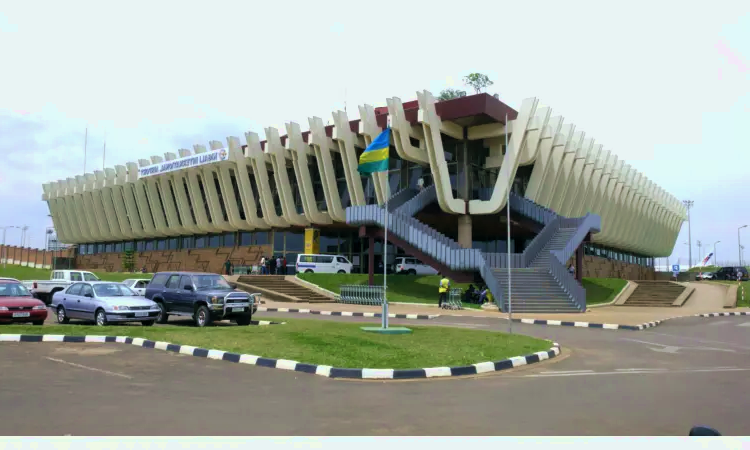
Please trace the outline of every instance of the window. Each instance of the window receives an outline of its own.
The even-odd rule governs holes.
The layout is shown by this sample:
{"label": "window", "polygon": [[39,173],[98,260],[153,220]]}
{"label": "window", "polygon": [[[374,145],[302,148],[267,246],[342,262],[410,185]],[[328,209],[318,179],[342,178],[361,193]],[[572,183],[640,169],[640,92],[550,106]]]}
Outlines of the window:
{"label": "window", "polygon": [[319,263],[328,264],[333,263],[334,258],[333,256],[323,255],[316,255],[314,258],[315,263]]}
{"label": "window", "polygon": [[286,232],[285,243],[285,247],[286,251],[304,251],[304,234],[290,231]]}
{"label": "window", "polygon": [[186,275],[182,275],[180,279],[179,286],[180,289],[184,289],[186,285],[187,286],[191,286],[193,285],[191,277]]}
{"label": "window", "polygon": [[154,241],[152,240],[148,240],[147,242],[146,240],[145,250],[148,251],[153,251],[155,248]]}
{"label": "window", "polygon": [[167,282],[165,287],[169,289],[177,289],[179,285],[179,281],[180,277],[179,275],[172,275]]}
{"label": "window", "polygon": [[182,249],[189,249],[194,247],[194,237],[190,236],[186,237],[182,237]]}
{"label": "window", "polygon": [[137,240],[139,241],[136,241],[136,250],[140,252],[145,251],[145,241],[141,240]]}
{"label": "window", "polygon": [[70,295],[79,295],[82,287],[83,285],[80,283],[76,283],[72,285],[67,289],[66,293]]}
{"label": "window", "polygon": [[139,295],[133,291],[125,285],[118,283],[102,283],[94,285],[94,290],[97,297],[113,297],[130,296],[134,296]]}
{"label": "window", "polygon": [[255,235],[255,244],[258,245],[268,245],[269,241],[268,232],[256,232]]}
{"label": "window", "polygon": [[83,281],[82,276],[80,272],[70,272],[70,280],[73,281]]}
{"label": "window", "polygon": [[349,262],[346,258],[340,256],[336,258],[339,263],[348,264],[349,264]]}
{"label": "window", "polygon": [[272,234],[274,235],[273,243],[273,247],[274,251],[279,252],[283,251],[284,249],[284,235],[285,233],[281,231],[276,231]]}
{"label": "window", "polygon": [[118,253],[122,252],[123,246],[124,245],[120,242],[116,243],[115,243],[114,247],[114,251]]}
{"label": "window", "polygon": [[83,273],[84,281],[99,281],[99,278],[94,275],[95,274],[89,273]]}
{"label": "window", "polygon": [[92,296],[93,298],[93,290],[90,284],[82,284],[82,287],[79,295],[82,296]]}
{"label": "window", "polygon": [[177,250],[178,248],[178,242],[179,242],[178,238],[171,238],[167,240],[168,244],[168,249],[171,250]]}
{"label": "window", "polygon": [[235,233],[231,232],[229,232],[224,234],[223,238],[223,246],[226,247],[234,247],[235,243]]}
{"label": "window", "polygon": [[158,250],[166,250],[166,248],[167,244],[165,239],[160,239],[157,241],[156,248]]}
{"label": "window", "polygon": [[142,288],[146,288],[148,284],[148,281],[144,280],[143,280],[136,282],[135,288],[142,289]]}
{"label": "window", "polygon": [[160,274],[156,274],[153,278],[151,282],[151,284],[155,285],[156,286],[164,286],[169,276],[168,274],[162,274],[164,273]]}
{"label": "window", "polygon": [[213,235],[209,237],[208,241],[208,247],[212,248],[216,248],[221,246],[221,236],[219,235]]}
{"label": "window", "polygon": [[205,248],[206,246],[206,239],[204,236],[200,236],[195,238],[195,243],[194,248]]}
{"label": "window", "polygon": [[249,232],[243,232],[241,233],[240,234],[240,245],[243,246],[247,246],[252,245],[252,242],[253,234]]}

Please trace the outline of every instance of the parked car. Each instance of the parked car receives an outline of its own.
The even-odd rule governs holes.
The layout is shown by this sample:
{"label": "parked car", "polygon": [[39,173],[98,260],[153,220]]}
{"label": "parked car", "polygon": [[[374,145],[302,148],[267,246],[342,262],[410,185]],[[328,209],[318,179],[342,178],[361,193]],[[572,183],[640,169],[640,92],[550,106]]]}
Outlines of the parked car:
{"label": "parked car", "polygon": [[145,291],[147,286],[152,279],[127,279],[120,282],[125,285],[142,296],[145,296]]}
{"label": "parked car", "polygon": [[214,321],[221,320],[231,320],[240,325],[250,325],[253,315],[257,310],[257,303],[255,299],[261,294],[250,294],[233,288],[223,276],[217,274],[186,272],[161,272],[156,274],[146,288],[145,298],[155,301],[160,309],[160,313],[157,318],[157,323],[166,323],[169,315],[192,317],[198,327],[203,327],[209,325]]}
{"label": "parked car", "polygon": [[696,281],[705,280],[710,280],[715,279],[715,274],[712,272],[706,272],[702,273],[698,273],[696,276]]}
{"label": "parked car", "polygon": [[76,270],[56,270],[51,273],[50,280],[39,280],[23,281],[23,283],[35,298],[39,299],[49,305],[53,295],[58,292],[64,290],[74,283],[84,281],[88,282],[99,281],[99,278],[91,272]]}
{"label": "parked car", "polygon": [[728,280],[737,281],[737,272],[740,272],[741,274],[742,281],[748,281],[750,278],[747,268],[739,266],[729,266],[727,267],[722,267],[717,271],[714,274],[715,279],[720,280]]}
{"label": "parked car", "polygon": [[0,323],[21,323],[30,322],[36,325],[43,325],[48,314],[46,305],[42,301],[35,299],[25,286],[16,280],[10,279],[0,279]]}
{"label": "parked car", "polygon": [[4,277],[0,277],[0,281],[10,281],[18,283],[20,283],[20,281],[14,278]]}
{"label": "parked car", "polygon": [[136,292],[120,283],[114,282],[93,281],[93,282],[76,282],[64,290],[56,292],[52,298],[51,306],[56,313],[58,322],[62,324],[68,323],[70,319],[91,320],[95,321],[97,325],[104,326],[111,323],[128,322],[140,322],[145,326],[152,326],[160,313],[159,307],[152,301],[139,296]]}
{"label": "parked car", "polygon": [[418,259],[410,257],[399,257],[395,259],[396,271],[397,274],[422,275],[437,275],[439,272],[430,266],[423,263]]}
{"label": "parked car", "polygon": [[339,255],[304,254],[298,254],[295,268],[297,273],[329,273],[348,274],[352,272],[353,265],[346,257]]}

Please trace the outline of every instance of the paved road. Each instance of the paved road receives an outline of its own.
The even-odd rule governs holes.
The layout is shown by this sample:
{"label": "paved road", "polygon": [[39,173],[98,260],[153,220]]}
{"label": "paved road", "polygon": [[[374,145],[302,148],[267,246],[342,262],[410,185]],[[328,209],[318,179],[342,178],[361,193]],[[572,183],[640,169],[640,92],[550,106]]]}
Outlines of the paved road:
{"label": "paved road", "polygon": [[[647,331],[635,332],[513,324],[516,332],[558,340],[568,350],[562,359],[503,373],[464,379],[399,382],[358,382],[334,380],[277,370],[208,360],[123,345],[76,344],[4,344],[0,345],[0,403],[14,408],[0,408],[0,434],[102,435],[364,435],[684,435],[693,424],[709,424],[728,435],[747,435],[747,384],[750,368],[750,317],[722,317],[680,319]],[[505,320],[444,317],[430,321],[392,321],[411,325],[460,326],[478,329],[507,329]]]}

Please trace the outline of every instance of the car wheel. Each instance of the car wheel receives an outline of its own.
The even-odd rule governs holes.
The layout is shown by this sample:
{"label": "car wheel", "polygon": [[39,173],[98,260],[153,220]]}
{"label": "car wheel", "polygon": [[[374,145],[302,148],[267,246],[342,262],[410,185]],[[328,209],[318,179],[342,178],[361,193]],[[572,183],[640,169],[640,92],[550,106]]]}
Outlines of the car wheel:
{"label": "car wheel", "polygon": [[36,326],[42,326],[44,323],[43,319],[42,321],[33,321],[32,324]]}
{"label": "car wheel", "polygon": [[166,313],[166,309],[163,303],[164,302],[156,302],[156,303],[160,310],[159,314],[158,314],[156,319],[156,323],[163,324],[167,323],[168,319],[168,314]]}
{"label": "car wheel", "polygon": [[308,269],[303,273],[314,273],[312,269]]}
{"label": "car wheel", "polygon": [[143,321],[142,324],[144,326],[153,326],[155,322],[156,321],[151,320],[149,321]]}
{"label": "car wheel", "polygon": [[197,309],[194,317],[196,326],[201,327],[207,326],[211,324],[211,319],[210,312],[206,306],[202,305]]}
{"label": "car wheel", "polygon": [[416,271],[413,269],[409,269],[407,273],[410,275],[416,275]]}
{"label": "car wheel", "polygon": [[336,273],[341,274],[346,274],[346,271],[342,270],[340,270]]}
{"label": "car wheel", "polygon": [[98,309],[95,314],[96,324],[98,326],[106,326],[107,324],[107,320],[105,311],[102,309]]}
{"label": "car wheel", "polygon": [[252,319],[252,315],[243,315],[245,316],[238,317],[236,320],[237,325],[242,326],[247,326],[251,324]]}
{"label": "car wheel", "polygon": [[57,319],[58,323],[63,324],[68,324],[70,319],[68,318],[64,307],[60,306],[57,310]]}

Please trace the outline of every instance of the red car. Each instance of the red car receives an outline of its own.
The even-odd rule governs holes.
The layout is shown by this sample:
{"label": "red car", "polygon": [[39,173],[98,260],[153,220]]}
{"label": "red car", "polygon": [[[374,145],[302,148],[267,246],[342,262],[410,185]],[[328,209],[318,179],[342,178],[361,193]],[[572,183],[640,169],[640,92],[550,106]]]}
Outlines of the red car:
{"label": "red car", "polygon": [[35,299],[25,286],[18,282],[5,279],[0,280],[0,323],[13,323],[30,322],[36,325],[43,325],[48,313],[46,306],[42,301]]}

